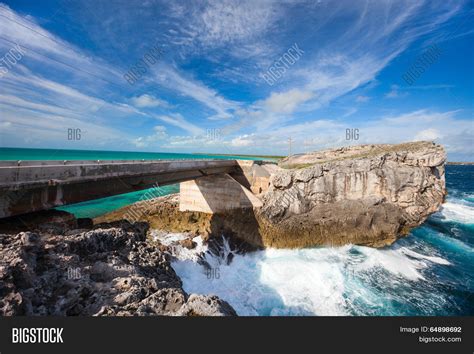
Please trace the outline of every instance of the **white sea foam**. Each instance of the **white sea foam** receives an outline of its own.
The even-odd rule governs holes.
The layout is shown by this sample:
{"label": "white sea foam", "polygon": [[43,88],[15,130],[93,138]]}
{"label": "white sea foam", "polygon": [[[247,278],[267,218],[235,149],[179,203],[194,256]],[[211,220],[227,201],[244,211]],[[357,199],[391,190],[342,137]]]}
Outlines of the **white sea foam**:
{"label": "white sea foam", "polygon": [[453,221],[462,223],[467,224],[474,224],[474,207],[468,205],[459,200],[460,201],[450,201],[443,204],[439,212],[433,216],[449,221]]}
{"label": "white sea foam", "polygon": [[178,241],[184,240],[189,238],[189,235],[184,233],[167,233],[162,231],[156,230],[152,230],[151,235],[154,240],[159,240],[163,245],[172,247],[172,252],[175,257],[180,260],[191,260],[194,262],[198,261],[200,254],[205,254],[208,249],[207,245],[203,244],[203,241],[201,237],[196,237],[192,240],[197,243],[195,249],[188,249],[179,245]]}
{"label": "white sea foam", "polygon": [[[385,300],[368,281],[376,272],[392,283],[404,284],[409,281],[414,282],[424,281],[423,270],[435,264],[448,265],[448,261],[440,257],[432,255],[425,255],[403,247],[382,250],[365,247],[348,245],[336,248],[318,248],[295,250],[268,249],[243,255],[234,254],[233,262],[227,264],[223,259],[207,253],[205,258],[211,268],[219,269],[210,276],[203,265],[196,263],[196,256],[182,255],[171,264],[182,280],[184,289],[189,293],[215,294],[227,301],[234,307],[239,315],[346,315],[355,312],[363,315],[360,309],[354,310],[356,303],[362,303],[366,309],[380,309]],[[224,244],[225,253],[232,253],[228,244]],[[191,250],[196,254],[199,250]]]}
{"label": "white sea foam", "polygon": [[400,251],[409,256],[419,259],[424,259],[429,261],[433,263],[444,265],[449,265],[452,264],[448,261],[440,257],[436,256],[428,256],[420,254],[409,249],[404,247],[403,246],[400,250]]}
{"label": "white sea foam", "polygon": [[425,279],[420,270],[427,268],[432,263],[447,265],[451,264],[448,261],[440,257],[423,255],[404,247],[391,250],[381,250],[365,247],[357,247],[361,252],[367,256],[366,260],[361,263],[358,267],[359,270],[365,270],[375,268],[381,268],[397,276],[399,276],[412,281],[423,280]]}

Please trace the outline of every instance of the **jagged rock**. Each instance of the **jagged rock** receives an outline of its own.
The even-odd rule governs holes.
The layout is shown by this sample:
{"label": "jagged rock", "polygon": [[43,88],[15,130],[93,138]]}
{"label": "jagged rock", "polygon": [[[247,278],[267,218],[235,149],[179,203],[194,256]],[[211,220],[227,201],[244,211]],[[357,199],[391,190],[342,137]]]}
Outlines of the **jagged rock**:
{"label": "jagged rock", "polygon": [[181,281],[170,265],[169,256],[156,247],[146,242],[147,225],[143,223],[129,224],[124,221],[110,225],[104,224],[95,229],[75,233],[70,229],[66,235],[57,235],[55,228],[52,233],[22,232],[15,235],[0,234],[0,315],[8,316],[19,315],[51,315],[55,316],[72,315],[192,315],[213,316],[218,314],[225,315],[235,315],[233,309],[225,302],[214,297],[202,304],[183,290]]}
{"label": "jagged rock", "polygon": [[191,294],[187,302],[184,306],[180,308],[180,315],[191,316],[235,316],[236,314],[235,310],[227,303],[216,296],[207,296],[203,295]]}
{"label": "jagged rock", "polygon": [[189,239],[182,240],[178,243],[182,246],[188,249],[192,249],[196,247],[196,242],[195,242],[191,239],[187,238]]}
{"label": "jagged rock", "polygon": [[46,210],[0,219],[0,229],[2,233],[15,234],[25,230],[35,231],[43,233],[60,234],[70,229],[77,228],[77,219],[71,214],[67,212],[54,209]]}

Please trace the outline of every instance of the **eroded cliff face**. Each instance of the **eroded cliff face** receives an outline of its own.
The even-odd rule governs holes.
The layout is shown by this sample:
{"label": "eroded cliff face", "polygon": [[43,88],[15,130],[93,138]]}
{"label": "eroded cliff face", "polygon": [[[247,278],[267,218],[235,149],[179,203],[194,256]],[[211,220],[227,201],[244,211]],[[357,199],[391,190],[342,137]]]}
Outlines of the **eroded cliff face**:
{"label": "eroded cliff face", "polygon": [[290,246],[306,246],[320,244],[339,245],[349,243],[382,246],[391,243],[414,227],[420,225],[432,213],[438,209],[446,196],[444,166],[446,155],[442,147],[429,142],[418,142],[396,145],[368,145],[336,149],[292,157],[281,161],[280,165],[287,168],[278,172],[271,177],[269,190],[263,197],[263,208],[259,212],[265,221],[266,228],[290,241]]}

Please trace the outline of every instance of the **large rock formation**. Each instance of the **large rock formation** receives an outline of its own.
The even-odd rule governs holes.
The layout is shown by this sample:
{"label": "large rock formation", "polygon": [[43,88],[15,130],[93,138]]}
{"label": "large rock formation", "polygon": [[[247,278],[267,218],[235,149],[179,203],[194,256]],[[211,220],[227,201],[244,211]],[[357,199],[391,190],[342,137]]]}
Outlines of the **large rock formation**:
{"label": "large rock formation", "polygon": [[[139,208],[146,211],[141,219],[150,223],[151,227],[176,232],[189,232],[202,235],[206,238],[224,235],[237,237],[256,247],[294,248],[321,245],[341,245],[350,243],[378,247],[386,245],[407,234],[411,228],[418,226],[432,213],[438,210],[446,194],[444,174],[445,150],[440,146],[427,141],[394,145],[365,145],[335,149],[290,157],[280,161],[279,167],[265,168],[268,173],[266,182],[264,174],[259,174],[259,179],[248,180],[249,189],[257,193],[263,203],[263,207],[234,209],[223,212],[207,213],[196,211],[179,211],[179,196],[170,196],[142,202]],[[127,214],[128,207],[100,218],[99,221],[118,220]]]}
{"label": "large rock formation", "polygon": [[265,226],[274,233],[274,237],[286,239],[290,246],[307,246],[317,244],[339,245],[348,243],[381,246],[392,243],[399,237],[407,234],[410,229],[419,225],[432,213],[438,210],[446,195],[444,169],[446,154],[442,147],[429,142],[417,142],[397,145],[366,145],[329,150],[286,158],[280,162],[280,166],[287,168],[271,176],[269,191],[263,196],[264,204],[261,213],[268,222]]}
{"label": "large rock formation", "polygon": [[160,245],[152,244],[146,241],[147,225],[143,223],[130,224],[125,222],[100,225],[93,229],[70,229],[69,224],[59,223],[57,219],[54,223],[37,225],[37,230],[21,232],[17,234],[0,234],[0,315],[60,315],[158,315],[213,316],[236,315],[232,307],[215,296],[189,295],[183,290],[181,281],[170,265],[169,255],[161,250]]}

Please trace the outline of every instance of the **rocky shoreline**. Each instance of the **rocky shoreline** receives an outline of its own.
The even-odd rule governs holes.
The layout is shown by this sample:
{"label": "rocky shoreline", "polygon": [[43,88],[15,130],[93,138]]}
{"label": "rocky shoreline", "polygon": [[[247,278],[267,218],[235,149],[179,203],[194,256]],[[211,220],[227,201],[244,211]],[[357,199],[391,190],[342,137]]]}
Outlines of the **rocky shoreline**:
{"label": "rocky shoreline", "polygon": [[147,241],[148,224],[144,223],[136,223],[132,225],[127,222],[97,225],[90,229],[77,229],[77,223],[69,214],[62,212],[52,212],[32,231],[26,231],[15,234],[0,234],[0,314],[4,316],[68,316],[72,315],[95,316],[143,316],[147,315],[186,316],[236,316],[235,312],[229,304],[215,296],[207,295],[188,294],[183,290],[181,281],[170,265],[171,256],[165,247],[156,242]]}

